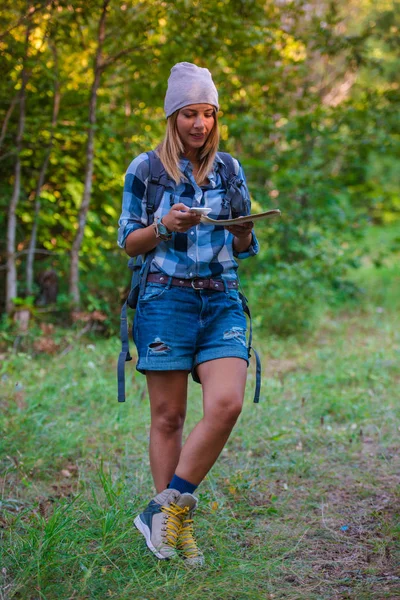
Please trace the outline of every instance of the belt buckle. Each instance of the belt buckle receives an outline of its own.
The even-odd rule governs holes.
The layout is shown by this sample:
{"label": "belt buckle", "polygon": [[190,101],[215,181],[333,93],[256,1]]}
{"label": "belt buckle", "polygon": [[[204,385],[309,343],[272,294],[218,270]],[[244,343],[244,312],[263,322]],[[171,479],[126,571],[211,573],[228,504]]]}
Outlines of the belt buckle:
{"label": "belt buckle", "polygon": [[195,282],[198,281],[199,281],[199,278],[195,278],[197,279],[192,279],[191,284],[192,288],[195,290],[200,290],[204,289],[204,285],[203,281],[200,280],[200,286],[201,287],[196,287]]}

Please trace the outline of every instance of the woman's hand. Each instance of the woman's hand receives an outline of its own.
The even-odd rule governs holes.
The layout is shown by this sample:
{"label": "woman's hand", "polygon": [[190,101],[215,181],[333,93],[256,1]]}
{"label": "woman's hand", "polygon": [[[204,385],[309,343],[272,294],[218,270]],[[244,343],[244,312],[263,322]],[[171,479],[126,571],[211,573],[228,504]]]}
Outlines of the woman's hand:
{"label": "woman's hand", "polygon": [[253,228],[254,224],[253,222],[246,222],[246,223],[234,225],[227,226],[226,229],[236,237],[240,239],[245,238],[249,236]]}
{"label": "woman's hand", "polygon": [[233,243],[233,247],[236,252],[243,252],[247,250],[250,246],[252,239],[252,231],[254,223],[252,222],[248,222],[246,223],[228,226],[226,228],[234,237]]}
{"label": "woman's hand", "polygon": [[162,222],[169,231],[182,232],[186,232],[192,227],[199,224],[201,219],[201,215],[197,215],[191,212],[189,207],[182,203],[178,203],[173,205],[168,213],[162,218]]}

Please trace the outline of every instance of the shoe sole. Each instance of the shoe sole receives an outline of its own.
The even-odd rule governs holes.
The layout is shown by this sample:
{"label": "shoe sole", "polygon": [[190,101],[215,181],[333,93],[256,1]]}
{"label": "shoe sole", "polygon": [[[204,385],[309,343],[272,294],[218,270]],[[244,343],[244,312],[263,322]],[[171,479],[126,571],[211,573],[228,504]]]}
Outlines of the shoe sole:
{"label": "shoe sole", "polygon": [[140,518],[140,516],[138,516],[134,519],[134,523],[136,527],[145,538],[146,544],[149,549],[155,556],[161,560],[170,560],[170,557],[166,557],[161,554],[154,546],[151,541],[151,533],[149,528]]}

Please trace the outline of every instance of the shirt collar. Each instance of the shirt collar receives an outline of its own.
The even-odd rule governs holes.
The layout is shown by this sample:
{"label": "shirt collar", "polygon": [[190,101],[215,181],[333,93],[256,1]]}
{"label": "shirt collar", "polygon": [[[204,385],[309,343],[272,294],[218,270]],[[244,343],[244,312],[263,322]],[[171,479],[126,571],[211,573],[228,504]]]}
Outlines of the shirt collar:
{"label": "shirt collar", "polygon": [[224,164],[223,160],[222,159],[218,154],[219,153],[217,153],[214,160],[214,166],[215,164],[215,163]]}
{"label": "shirt collar", "polygon": [[[217,182],[216,178],[216,174],[218,170],[218,164],[224,164],[222,159],[217,154],[214,159],[213,167],[212,170],[208,176],[211,188],[215,188]],[[183,173],[190,179],[192,175],[193,171],[193,166],[190,160],[184,157],[180,157],[180,168]]]}
{"label": "shirt collar", "polygon": [[[191,173],[193,170],[193,166],[189,159],[185,158],[186,157],[181,157],[180,160],[180,167],[183,173],[188,167]],[[220,158],[218,154],[215,155],[213,166],[213,171],[215,171],[217,164],[224,164],[223,160]]]}
{"label": "shirt collar", "polygon": [[192,163],[186,158],[185,157],[181,157],[180,160],[180,167],[183,173],[185,170],[185,169],[189,167],[189,168],[192,172],[193,168]]}

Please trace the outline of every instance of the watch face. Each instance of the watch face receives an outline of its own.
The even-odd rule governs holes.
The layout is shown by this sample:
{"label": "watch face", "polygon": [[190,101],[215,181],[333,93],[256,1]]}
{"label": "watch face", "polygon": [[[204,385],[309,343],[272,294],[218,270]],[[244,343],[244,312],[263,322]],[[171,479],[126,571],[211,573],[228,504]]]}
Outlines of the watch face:
{"label": "watch face", "polygon": [[158,233],[161,238],[166,240],[171,238],[172,236],[172,232],[169,231],[165,225],[160,222],[157,226],[158,232]]}
{"label": "watch face", "polygon": [[158,227],[159,233],[163,235],[169,235],[170,233],[164,224],[160,223],[159,222]]}

